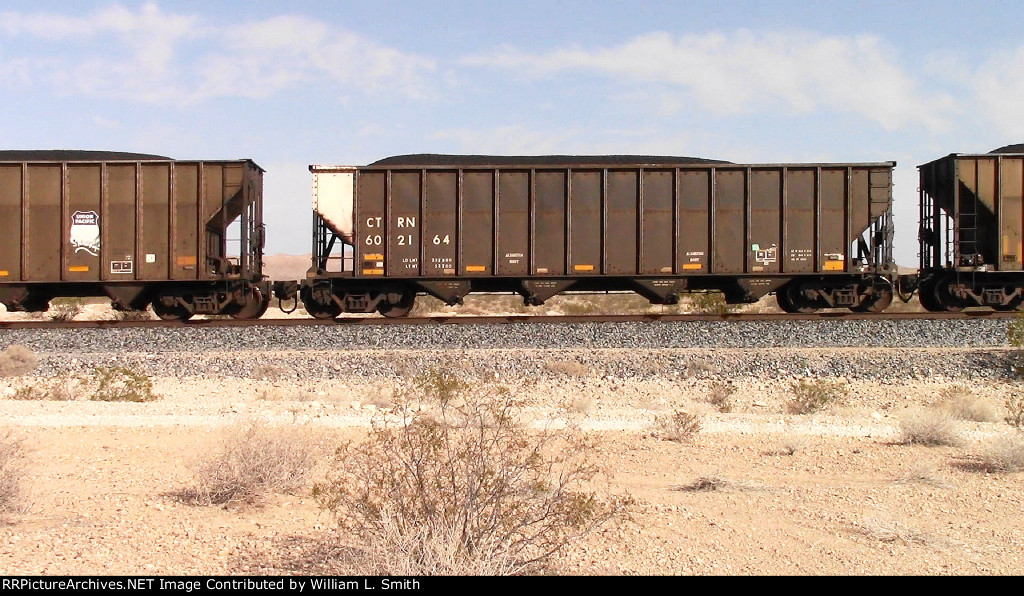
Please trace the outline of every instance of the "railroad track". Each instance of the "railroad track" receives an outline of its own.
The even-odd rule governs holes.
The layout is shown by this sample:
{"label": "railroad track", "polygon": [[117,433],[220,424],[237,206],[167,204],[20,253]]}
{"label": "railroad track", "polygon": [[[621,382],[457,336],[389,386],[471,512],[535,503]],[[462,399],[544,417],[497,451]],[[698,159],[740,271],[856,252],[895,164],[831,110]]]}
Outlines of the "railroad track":
{"label": "railroad track", "polygon": [[164,327],[240,327],[364,325],[368,326],[531,324],[564,324],[622,322],[666,322],[711,321],[745,322],[754,321],[780,321],[939,320],[982,318],[991,319],[1010,319],[1024,316],[1020,313],[979,310],[953,313],[913,312],[883,314],[839,312],[804,314],[770,313],[684,314],[572,315],[502,315],[468,316],[442,315],[400,318],[387,318],[376,315],[361,317],[346,316],[335,319],[319,319],[308,317],[270,318],[251,320],[238,320],[226,317],[222,318],[193,319],[185,322],[157,320],[127,321],[115,320],[65,321],[40,320],[26,321],[0,321],[0,329],[68,329],[91,328]]}

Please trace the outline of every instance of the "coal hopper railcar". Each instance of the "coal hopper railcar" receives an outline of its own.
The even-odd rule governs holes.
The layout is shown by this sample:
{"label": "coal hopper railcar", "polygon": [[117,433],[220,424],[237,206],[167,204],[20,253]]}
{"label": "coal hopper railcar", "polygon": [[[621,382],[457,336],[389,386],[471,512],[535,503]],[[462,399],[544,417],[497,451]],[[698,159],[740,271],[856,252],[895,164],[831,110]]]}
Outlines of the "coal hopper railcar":
{"label": "coal hopper railcar", "polygon": [[931,311],[958,311],[964,308],[984,306],[1000,310],[1017,310],[1024,303],[1024,145],[1011,145],[986,154],[952,154],[919,166],[919,216],[920,265],[917,275],[899,278],[904,291],[918,290],[921,306]]}
{"label": "coal hopper railcar", "polygon": [[895,270],[892,258],[892,171],[896,163],[738,164],[691,158],[631,156],[560,156],[528,157],[413,155],[389,158],[364,167],[310,165],[314,184],[312,267],[296,288],[309,314],[327,319],[345,312],[379,312],[387,316],[405,316],[421,292],[453,305],[473,292],[514,292],[535,306],[562,292],[634,291],[655,303],[673,303],[684,292],[721,291],[729,303],[752,302],[774,291],[783,310],[809,313],[825,307],[880,312],[892,301]]}
{"label": "coal hopper railcar", "polygon": [[194,314],[231,315],[240,319],[261,317],[270,300],[270,286],[262,274],[263,238],[262,205],[262,169],[250,160],[216,161],[179,161],[155,155],[88,151],[0,151],[0,219],[5,233],[0,237],[0,302],[13,311],[44,311],[55,297],[108,296],[117,310],[140,310],[151,306],[162,319],[187,319]]}

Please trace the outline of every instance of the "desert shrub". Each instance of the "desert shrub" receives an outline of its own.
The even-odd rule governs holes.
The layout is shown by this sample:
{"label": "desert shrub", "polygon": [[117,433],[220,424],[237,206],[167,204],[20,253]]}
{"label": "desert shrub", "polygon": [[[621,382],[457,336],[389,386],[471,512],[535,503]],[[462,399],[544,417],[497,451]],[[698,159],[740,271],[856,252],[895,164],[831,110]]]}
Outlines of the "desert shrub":
{"label": "desert shrub", "polygon": [[987,471],[1006,472],[1019,472],[1024,471],[1024,434],[1015,433],[998,437],[986,446],[978,458],[982,468]]}
{"label": "desert shrub", "polygon": [[790,387],[793,396],[786,406],[787,413],[796,414],[808,414],[820,411],[828,407],[842,402],[848,394],[848,389],[842,382],[823,379],[800,379]]}
{"label": "desert shrub", "polygon": [[575,360],[547,360],[543,363],[547,370],[557,376],[565,376],[575,378],[582,378],[594,375],[594,369]]}
{"label": "desert shrub", "polygon": [[1006,400],[1005,404],[1007,412],[1007,415],[1004,420],[1010,425],[1020,430],[1024,430],[1024,395],[1018,394],[1011,394]]}
{"label": "desert shrub", "polygon": [[82,298],[56,298],[50,302],[49,316],[52,320],[63,322],[70,321],[83,312],[85,305],[85,300]]}
{"label": "desert shrub", "polygon": [[717,382],[710,387],[706,397],[707,401],[720,412],[727,413],[732,412],[735,406],[733,399],[733,395],[735,392],[735,387],[727,383]]}
{"label": "desert shrub", "polygon": [[297,431],[271,428],[255,422],[230,428],[217,449],[209,459],[202,460],[193,467],[197,482],[195,488],[185,493],[187,500],[199,504],[223,504],[233,502],[255,503],[270,493],[286,493],[301,487],[316,463],[317,449],[315,443]]}
{"label": "desert shrub", "polygon": [[680,487],[680,490],[688,492],[711,492],[720,490],[726,487],[727,481],[721,477],[714,475],[699,476],[693,483]]}
{"label": "desert shrub", "polygon": [[153,391],[153,384],[150,378],[143,372],[124,367],[97,367],[94,372],[95,388],[90,397],[93,401],[128,402],[146,402],[156,400],[157,396]]}
{"label": "desert shrub", "polygon": [[990,401],[977,396],[968,388],[961,385],[956,385],[942,389],[940,393],[940,407],[959,419],[980,422],[993,422],[999,420],[999,414],[995,405]]}
{"label": "desert shrub", "polygon": [[727,303],[722,292],[698,292],[690,294],[690,299],[693,311],[698,314],[717,315],[727,314],[735,310],[735,306]]}
{"label": "desert shrub", "polygon": [[114,319],[120,321],[142,321],[151,320],[154,318],[148,310],[114,310]]}
{"label": "desert shrub", "polygon": [[80,376],[63,376],[35,379],[26,379],[15,384],[10,398],[15,400],[62,401],[73,401],[81,397],[95,401],[118,401],[143,402],[155,400],[159,397],[154,393],[152,381],[145,373],[121,367],[108,368],[96,367],[91,374]]}
{"label": "desert shrub", "polygon": [[574,299],[568,298],[557,303],[558,307],[560,311],[566,315],[575,316],[593,315],[602,313],[602,308],[595,301],[584,299]]}
{"label": "desert shrub", "polygon": [[549,301],[545,305],[566,315],[574,315],[578,316],[604,314],[621,314],[647,311],[650,306],[649,301],[634,293],[613,293],[604,294],[565,294],[557,296]]}
{"label": "desert shrub", "polygon": [[881,542],[890,543],[894,542],[926,544],[931,544],[937,541],[931,535],[911,527],[887,515],[878,515],[866,518],[855,525],[856,530],[865,536]]}
{"label": "desert shrub", "polygon": [[662,439],[680,443],[692,441],[701,429],[700,416],[680,409],[671,414],[660,416],[655,419],[655,434]]}
{"label": "desert shrub", "polygon": [[955,419],[949,412],[936,408],[928,408],[910,412],[901,419],[900,424],[902,442],[906,444],[919,444],[931,446],[953,446],[960,443],[960,432]]}
{"label": "desert shrub", "polygon": [[259,364],[253,368],[251,375],[252,378],[260,380],[266,380],[273,381],[278,380],[289,374],[289,370],[284,366],[277,364]]}
{"label": "desert shrub", "polygon": [[703,475],[695,479],[692,483],[673,487],[672,490],[687,492],[712,492],[723,491],[734,492],[757,491],[764,490],[764,487],[747,481],[742,479],[731,479],[715,474]]}
{"label": "desert shrub", "polygon": [[10,399],[26,401],[72,401],[76,399],[81,389],[79,379],[57,377],[59,378],[41,379],[16,387]]}
{"label": "desert shrub", "polygon": [[27,347],[16,344],[12,344],[0,352],[0,377],[6,377],[23,375],[35,369],[38,364],[38,357]]}
{"label": "desert shrub", "polygon": [[620,499],[603,500],[582,488],[600,472],[588,459],[594,447],[575,431],[529,431],[516,418],[523,403],[508,388],[491,385],[470,386],[451,371],[434,369],[418,377],[412,384],[396,392],[393,412],[375,419],[367,441],[346,443],[338,449],[336,462],[326,480],[313,490],[321,505],[335,516],[341,526],[355,532],[365,542],[360,573],[389,574],[518,574],[536,568],[571,542],[621,514],[627,502]]}
{"label": "desert shrub", "polygon": [[919,463],[903,471],[895,481],[896,483],[905,484],[923,484],[933,486],[939,488],[952,488],[953,485],[941,479],[933,467],[925,463]]}
{"label": "desert shrub", "polygon": [[593,398],[588,395],[577,395],[566,405],[566,411],[571,414],[582,415],[588,415],[597,408],[597,404]]}
{"label": "desert shrub", "polygon": [[303,402],[311,402],[319,400],[319,396],[307,390],[294,388],[288,389],[279,389],[273,388],[271,389],[263,389],[257,395],[257,399],[264,401]]}
{"label": "desert shrub", "polygon": [[778,442],[779,446],[775,453],[781,455],[786,455],[791,456],[802,450],[806,449],[810,443],[810,439],[806,435],[789,432],[779,437]]}
{"label": "desert shrub", "polygon": [[10,431],[2,431],[0,435],[0,512],[7,512],[17,510],[22,492],[22,485],[24,474],[24,449],[21,440],[12,436]]}
{"label": "desert shrub", "polygon": [[1010,320],[1007,324],[1007,340],[1013,349],[1010,354],[1010,365],[1011,373],[1019,379],[1024,378],[1024,318],[1017,318]]}

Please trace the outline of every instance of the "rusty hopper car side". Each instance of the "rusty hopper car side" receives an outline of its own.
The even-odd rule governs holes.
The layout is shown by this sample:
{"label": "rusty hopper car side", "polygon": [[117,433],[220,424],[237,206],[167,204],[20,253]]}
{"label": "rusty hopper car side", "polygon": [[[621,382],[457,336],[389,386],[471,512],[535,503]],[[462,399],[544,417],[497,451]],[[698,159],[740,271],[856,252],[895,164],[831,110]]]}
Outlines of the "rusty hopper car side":
{"label": "rusty hopper car side", "polygon": [[141,310],[152,304],[155,312],[165,319],[186,319],[195,314],[229,314],[241,319],[261,316],[269,301],[269,285],[262,276],[262,169],[250,161],[179,161],[153,155],[79,151],[0,151],[0,216],[5,232],[0,239],[0,299],[9,310],[45,311],[51,299],[60,296],[108,296],[117,310]]}
{"label": "rusty hopper car side", "polygon": [[892,299],[891,162],[860,164],[735,164],[688,158],[623,156],[567,157],[420,156],[398,156],[364,167],[309,166],[314,178],[314,227],[313,264],[299,290],[308,312],[319,317],[376,310],[388,316],[407,315],[418,292],[426,292],[452,305],[471,292],[516,292],[534,306],[563,291],[635,291],[655,303],[675,303],[680,292],[720,290],[729,303],[754,301],[773,290],[785,310],[807,312],[821,308],[884,309]]}
{"label": "rusty hopper car side", "polygon": [[[954,311],[973,306],[989,306],[999,310],[1016,310],[1024,301],[1024,252],[1022,245],[1024,234],[1024,146],[1017,145],[998,149],[988,154],[952,154],[920,166],[920,218],[919,222],[920,264],[917,287],[921,304],[931,311]],[[911,285],[901,278],[901,285]]]}

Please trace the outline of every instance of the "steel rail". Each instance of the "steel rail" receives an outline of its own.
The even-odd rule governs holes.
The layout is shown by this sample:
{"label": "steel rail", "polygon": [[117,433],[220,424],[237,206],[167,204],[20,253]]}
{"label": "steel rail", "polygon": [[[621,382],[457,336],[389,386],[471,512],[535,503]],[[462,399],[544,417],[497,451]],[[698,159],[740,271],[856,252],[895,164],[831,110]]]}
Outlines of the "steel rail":
{"label": "steel rail", "polygon": [[954,313],[946,312],[875,313],[829,312],[806,314],[768,313],[580,315],[491,315],[477,316],[441,315],[399,318],[387,318],[376,315],[362,316],[345,316],[334,319],[319,319],[308,317],[266,318],[251,320],[238,320],[226,317],[218,318],[194,319],[186,321],[142,320],[105,320],[71,321],[35,320],[25,321],[0,321],[0,329],[70,329],[85,328],[174,327],[183,328],[226,327],[363,325],[375,326],[398,325],[433,325],[552,324],[717,321],[731,322],[768,321],[851,321],[872,320],[879,321],[972,319],[976,318],[1007,319],[1022,317],[1024,313],[979,310]]}

